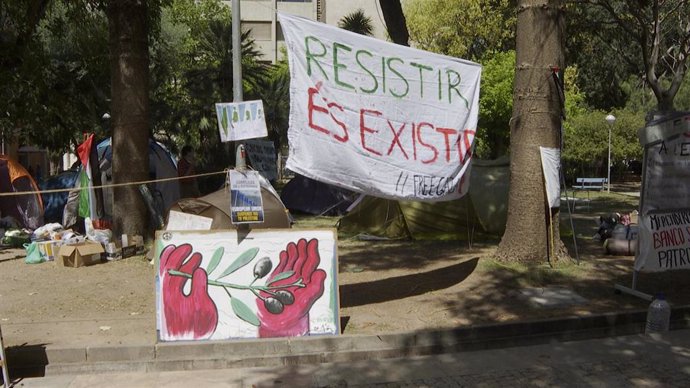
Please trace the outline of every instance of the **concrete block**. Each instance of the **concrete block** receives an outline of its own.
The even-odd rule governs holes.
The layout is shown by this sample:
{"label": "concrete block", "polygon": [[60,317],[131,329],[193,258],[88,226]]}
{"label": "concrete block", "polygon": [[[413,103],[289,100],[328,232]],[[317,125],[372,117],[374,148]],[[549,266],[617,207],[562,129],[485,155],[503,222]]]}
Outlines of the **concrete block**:
{"label": "concrete block", "polygon": [[79,347],[75,348],[57,348],[47,347],[45,350],[46,358],[49,364],[74,363],[82,363],[87,361],[86,348]]}
{"label": "concrete block", "polygon": [[88,362],[117,361],[151,361],[155,359],[155,350],[154,346],[113,346],[101,347],[90,347],[86,349],[87,359]]}
{"label": "concrete block", "polygon": [[53,364],[46,366],[45,373],[47,375],[67,375],[90,374],[117,373],[146,372],[149,363],[145,362],[100,362],[96,363],[75,363]]}

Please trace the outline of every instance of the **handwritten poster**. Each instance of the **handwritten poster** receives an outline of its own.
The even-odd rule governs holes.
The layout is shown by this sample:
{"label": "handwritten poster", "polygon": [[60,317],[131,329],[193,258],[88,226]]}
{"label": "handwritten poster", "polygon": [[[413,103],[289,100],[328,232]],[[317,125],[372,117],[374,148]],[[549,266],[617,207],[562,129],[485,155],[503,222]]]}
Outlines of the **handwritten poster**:
{"label": "handwritten poster", "polygon": [[639,241],[637,255],[635,263],[635,270],[651,272],[680,269],[690,269],[690,211],[677,211],[675,212],[657,213],[640,216]]}
{"label": "handwritten poster", "polygon": [[252,223],[260,223],[264,221],[264,211],[258,172],[254,171],[239,172],[235,170],[228,171],[231,191],[230,192],[230,205],[231,221],[233,224]]}
{"label": "handwritten poster", "polygon": [[464,178],[469,167],[477,124],[481,66],[475,63],[393,44],[294,16],[278,14],[287,45],[290,70],[290,112],[288,136],[290,148],[287,168],[304,176],[354,191],[382,197],[433,201],[457,199],[467,192],[469,180]]}
{"label": "handwritten poster", "polygon": [[276,180],[278,176],[277,171],[276,154],[273,142],[269,140],[262,140],[254,139],[252,140],[247,140],[243,142],[252,167],[268,180],[272,181]]}
{"label": "handwritten poster", "polygon": [[676,209],[690,209],[690,161],[690,132],[674,135],[666,139],[649,144],[645,150],[645,166],[643,187],[641,201],[641,213],[644,214],[650,211]]}
{"label": "handwritten poster", "polygon": [[263,104],[264,103],[260,100],[235,103],[216,103],[215,105],[221,141],[224,142],[263,137],[267,136],[267,129],[265,121]]}
{"label": "handwritten poster", "polygon": [[640,206],[638,245],[634,268],[639,271],[650,272],[690,268],[690,190],[690,132],[676,133],[661,140],[657,140],[645,145],[644,158],[644,167]]}
{"label": "handwritten poster", "polygon": [[212,218],[171,210],[168,216],[168,222],[166,226],[166,230],[210,230],[212,226],[213,220]]}
{"label": "handwritten poster", "polygon": [[236,230],[192,231],[160,231],[156,233],[158,331],[161,341],[191,340],[225,340],[239,338],[260,338],[339,334],[337,263],[335,230],[253,230],[241,238]]}

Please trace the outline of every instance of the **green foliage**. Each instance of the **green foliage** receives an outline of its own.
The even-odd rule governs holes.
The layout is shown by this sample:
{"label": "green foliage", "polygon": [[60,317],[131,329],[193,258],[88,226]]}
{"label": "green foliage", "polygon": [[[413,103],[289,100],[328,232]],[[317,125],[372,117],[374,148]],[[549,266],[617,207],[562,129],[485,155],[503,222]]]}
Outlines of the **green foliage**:
{"label": "green foliage", "polygon": [[480,89],[480,103],[476,153],[480,158],[489,159],[494,159],[507,153],[509,146],[510,129],[509,124],[512,113],[512,95],[515,70],[515,52],[511,50],[503,53],[498,53],[481,62],[483,67]]}
{"label": "green foliage", "polygon": [[37,2],[25,3],[26,9],[0,7],[0,14],[3,19],[0,34],[9,39],[2,39],[1,56],[6,59],[0,63],[0,82],[3,86],[0,96],[1,127],[5,133],[13,133],[20,139],[20,143],[34,144],[56,151],[66,151],[80,141],[82,132],[95,132],[101,136],[106,132],[100,117],[108,110],[109,82],[110,84],[107,38],[107,25],[103,14],[95,9],[88,10],[55,0],[46,8],[31,33],[22,36],[22,30],[15,30],[13,26],[28,22],[25,17]]}
{"label": "green foliage", "polygon": [[514,0],[405,0],[403,6],[411,40],[414,45],[422,49],[452,56],[475,60],[479,60],[489,53],[503,51],[514,48],[514,35],[516,23]]}
{"label": "green foliage", "polygon": [[690,4],[687,0],[676,0],[649,2],[622,0],[589,0],[570,4],[571,20],[568,56],[574,59],[581,69],[581,86],[587,89],[587,96],[593,101],[593,105],[607,110],[614,106],[623,106],[627,97],[622,84],[632,76],[644,74],[646,83],[655,93],[658,110],[673,110],[675,87],[679,85],[688,66],[687,42],[690,38],[690,31],[687,27]]}
{"label": "green foliage", "polygon": [[[653,111],[656,107],[656,98],[653,92],[647,85],[645,81],[639,77],[632,76],[623,84],[623,88],[629,96],[625,106],[626,109],[634,111],[645,112]],[[690,77],[685,77],[675,98],[674,102],[675,108],[679,111],[690,111]]]}
{"label": "green foliage", "polygon": [[346,15],[341,18],[338,23],[338,27],[343,29],[363,35],[370,36],[373,34],[373,25],[372,21],[370,17],[366,15],[362,9],[359,9]]}
{"label": "green foliage", "polygon": [[[152,125],[157,136],[168,138],[173,150],[179,149],[185,144],[190,144],[196,149],[203,148],[203,152],[197,152],[200,171],[216,171],[234,163],[234,153],[227,145],[220,142],[214,104],[218,102],[231,102],[233,98],[232,28],[229,8],[216,0],[193,1],[189,0],[175,0],[170,7],[163,10],[160,36],[151,47],[151,81]],[[261,62],[248,30],[241,35],[242,49],[242,71],[244,100],[260,98],[265,89],[266,80],[270,78],[270,66]],[[201,182],[202,190],[205,183],[208,189],[215,189],[220,182]]]}
{"label": "green foliage", "polygon": [[[565,176],[573,179],[578,176],[594,176],[607,177],[607,172],[609,124],[604,120],[608,112],[595,110],[582,113],[569,118],[564,124],[565,132],[564,144],[562,154]],[[642,157],[642,148],[637,137],[637,131],[644,126],[644,113],[621,109],[610,112],[617,118],[611,129],[611,153],[612,175],[626,171],[626,162],[635,160],[640,161]]]}
{"label": "green foliage", "polygon": [[265,118],[268,130],[268,138],[274,142],[275,149],[278,150],[282,147],[287,147],[288,142],[287,135],[289,112],[289,88],[290,80],[288,62],[285,60],[279,62],[274,66],[270,68],[268,77],[261,79],[256,98],[262,100],[264,104],[264,108]]}
{"label": "green foliage", "polygon": [[627,91],[622,85],[631,74],[639,73],[641,69],[641,60],[630,37],[620,31],[607,18],[604,12],[592,6],[587,2],[568,2],[568,13],[566,30],[568,35],[565,42],[567,67],[578,67],[577,78],[577,84],[591,106],[597,109],[608,110],[624,106],[628,96]]}

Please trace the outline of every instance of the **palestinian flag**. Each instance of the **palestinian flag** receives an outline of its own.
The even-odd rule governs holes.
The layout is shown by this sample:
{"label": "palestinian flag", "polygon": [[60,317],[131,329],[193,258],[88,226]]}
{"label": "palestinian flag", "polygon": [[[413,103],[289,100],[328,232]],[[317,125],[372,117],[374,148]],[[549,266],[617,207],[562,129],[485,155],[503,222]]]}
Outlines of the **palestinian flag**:
{"label": "palestinian flag", "polygon": [[92,220],[97,218],[95,194],[93,186],[93,176],[90,161],[94,135],[92,133],[77,149],[77,154],[82,165],[79,178],[80,190],[78,210],[78,216],[85,218],[90,217]]}

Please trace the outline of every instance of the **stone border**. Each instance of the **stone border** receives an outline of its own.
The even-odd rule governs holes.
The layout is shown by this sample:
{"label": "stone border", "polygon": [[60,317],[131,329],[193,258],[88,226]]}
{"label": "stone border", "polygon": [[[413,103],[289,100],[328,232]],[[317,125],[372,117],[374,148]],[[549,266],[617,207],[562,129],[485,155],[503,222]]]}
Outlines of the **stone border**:
{"label": "stone border", "polygon": [[[11,347],[6,350],[12,378],[67,374],[87,374],[113,372],[143,372],[293,365],[389,358],[483,350],[617,336],[644,333],[647,310],[634,311],[578,317],[571,317],[534,321],[490,324],[481,326],[376,335],[350,335],[231,341],[172,342],[138,346],[103,346],[79,348],[54,348],[42,346]],[[671,318],[671,330],[690,328],[690,305],[673,307]]]}

